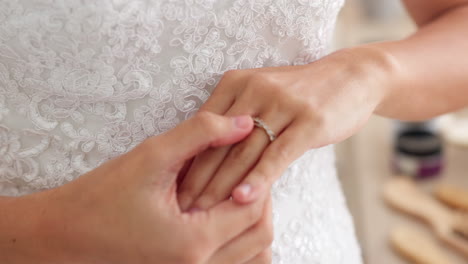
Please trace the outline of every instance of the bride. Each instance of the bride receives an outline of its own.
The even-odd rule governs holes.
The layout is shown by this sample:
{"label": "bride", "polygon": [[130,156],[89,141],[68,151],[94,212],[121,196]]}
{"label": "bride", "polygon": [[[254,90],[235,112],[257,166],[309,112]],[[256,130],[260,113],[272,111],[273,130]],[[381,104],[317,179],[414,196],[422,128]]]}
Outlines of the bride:
{"label": "bride", "polygon": [[[148,250],[153,246],[167,247],[180,243],[178,255],[209,242],[204,235],[191,242],[174,225],[160,226],[149,217],[167,202],[170,213],[159,214],[168,217],[205,216],[223,202],[252,204],[266,186],[271,187],[274,239],[272,246],[245,247],[234,255],[231,251],[213,263],[217,253],[211,250],[201,263],[355,264],[362,263],[351,220],[335,174],[332,145],[356,133],[372,114],[407,120],[425,119],[468,105],[468,36],[468,0],[405,0],[406,6],[420,29],[405,40],[370,44],[326,54],[342,0],[12,0],[0,0],[0,196],[0,261],[10,263],[150,263],[148,259],[170,264],[157,256],[165,250]],[[252,129],[248,135],[220,144],[210,133],[228,131],[220,116],[244,116],[243,122]],[[269,232],[269,208],[267,203],[256,225],[264,227],[257,238]],[[178,176],[173,185],[158,179],[169,172]],[[183,166],[168,166],[178,154],[186,158]],[[166,196],[153,194],[160,186],[173,186]],[[188,149],[191,144],[211,147],[202,152]],[[225,220],[201,222],[210,228]],[[222,230],[233,235],[234,226],[226,224]],[[153,170],[142,164],[150,156]],[[181,129],[178,124],[187,119],[193,121]],[[248,236],[251,225],[241,236]]]}

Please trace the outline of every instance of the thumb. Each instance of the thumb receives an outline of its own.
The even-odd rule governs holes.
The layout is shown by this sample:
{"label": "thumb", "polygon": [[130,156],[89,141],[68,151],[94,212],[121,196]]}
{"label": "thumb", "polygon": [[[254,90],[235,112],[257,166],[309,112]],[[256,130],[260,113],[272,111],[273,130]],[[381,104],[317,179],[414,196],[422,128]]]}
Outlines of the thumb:
{"label": "thumb", "polygon": [[192,118],[182,123],[172,130],[160,135],[158,140],[162,149],[166,151],[165,156],[169,164],[181,164],[191,158],[210,147],[216,147],[228,145],[236,143],[245,138],[253,130],[253,119],[248,115],[232,117],[221,116],[210,112],[199,112]]}

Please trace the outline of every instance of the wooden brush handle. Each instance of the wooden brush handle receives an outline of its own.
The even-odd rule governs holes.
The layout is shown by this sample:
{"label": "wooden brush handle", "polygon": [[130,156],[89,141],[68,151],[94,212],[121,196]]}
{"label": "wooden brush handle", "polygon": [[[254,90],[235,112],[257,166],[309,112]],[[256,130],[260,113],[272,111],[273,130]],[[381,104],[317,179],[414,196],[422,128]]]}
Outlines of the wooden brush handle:
{"label": "wooden brush handle", "polygon": [[[384,196],[387,202],[394,207],[406,213],[420,218],[430,224],[440,239],[461,253],[468,259],[468,241],[457,236],[453,231],[457,226],[452,212],[447,208],[442,206],[439,202],[423,192],[410,180],[406,178],[395,178],[386,185]],[[423,263],[432,263],[430,262],[420,262]]]}
{"label": "wooden brush handle", "polygon": [[451,215],[449,211],[434,199],[420,190],[410,179],[401,177],[403,178],[396,178],[387,183],[384,193],[385,200],[393,207],[406,213],[420,218],[437,228],[441,226],[437,225],[441,223],[446,226],[451,223]]}
{"label": "wooden brush handle", "polygon": [[453,264],[449,257],[428,235],[418,232],[413,229],[400,227],[394,230],[393,231],[390,236],[390,241],[393,248],[402,256],[416,264]]}
{"label": "wooden brush handle", "polygon": [[467,261],[468,259],[468,243],[466,239],[464,238],[459,237],[455,235],[449,236],[450,235],[446,236],[440,236],[441,240],[454,249],[460,253]]}
{"label": "wooden brush handle", "polygon": [[435,196],[441,201],[454,208],[465,211],[468,211],[468,190],[465,190],[455,186],[449,185],[438,185],[435,191]]}

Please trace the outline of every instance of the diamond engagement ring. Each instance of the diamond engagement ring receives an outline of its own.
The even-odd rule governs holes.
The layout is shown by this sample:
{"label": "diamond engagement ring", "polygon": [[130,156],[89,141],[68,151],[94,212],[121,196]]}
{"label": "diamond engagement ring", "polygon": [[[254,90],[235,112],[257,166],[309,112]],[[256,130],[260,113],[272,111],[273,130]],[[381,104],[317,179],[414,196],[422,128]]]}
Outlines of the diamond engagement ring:
{"label": "diamond engagement ring", "polygon": [[253,118],[254,124],[255,126],[263,129],[267,134],[269,138],[270,142],[272,142],[276,139],[276,135],[275,134],[266,124],[262,119],[258,118],[254,117],[256,118]]}

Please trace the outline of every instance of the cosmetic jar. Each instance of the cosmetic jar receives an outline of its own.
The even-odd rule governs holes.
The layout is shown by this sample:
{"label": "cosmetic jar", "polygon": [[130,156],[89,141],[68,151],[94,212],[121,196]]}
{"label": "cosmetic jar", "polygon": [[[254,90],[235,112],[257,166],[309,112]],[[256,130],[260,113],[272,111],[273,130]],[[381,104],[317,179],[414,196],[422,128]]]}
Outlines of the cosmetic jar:
{"label": "cosmetic jar", "polygon": [[398,174],[402,174],[421,179],[430,178],[438,175],[442,172],[444,163],[443,160],[443,141],[436,131],[430,124],[422,123],[404,123],[399,125],[395,137],[393,168]]}

